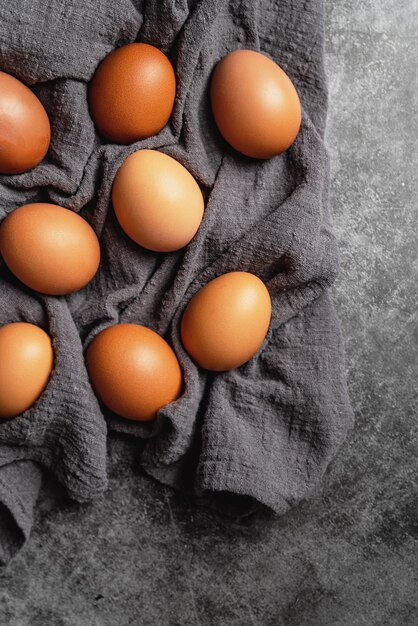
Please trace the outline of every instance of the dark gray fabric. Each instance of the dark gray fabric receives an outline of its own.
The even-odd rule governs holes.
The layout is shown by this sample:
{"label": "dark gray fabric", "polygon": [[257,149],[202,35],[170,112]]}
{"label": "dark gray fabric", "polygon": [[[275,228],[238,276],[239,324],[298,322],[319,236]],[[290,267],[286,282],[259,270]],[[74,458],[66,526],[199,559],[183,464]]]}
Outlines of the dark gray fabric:
{"label": "dark gray fabric", "polygon": [[[0,217],[27,201],[50,200],[79,212],[90,222],[101,240],[102,260],[97,277],[83,290],[65,298],[42,297],[17,284],[5,268],[1,267],[0,324],[21,319],[39,324],[52,334],[56,357],[55,369],[44,395],[30,411],[0,426],[0,485],[7,482],[8,497],[0,490],[7,511],[1,533],[5,561],[29,532],[27,520],[36,498],[38,465],[52,470],[72,498],[86,501],[106,489],[106,428],[147,439],[145,446],[137,444],[143,467],[156,478],[225,508],[227,502],[240,502],[243,511],[260,502],[281,513],[307,495],[318,482],[352,422],[343,369],[340,331],[329,292],[338,268],[336,244],[328,212],[328,163],[323,140],[326,112],[326,91],[323,62],[323,0],[260,0],[221,0],[138,2],[106,0],[17,0],[0,5],[0,68],[31,84],[44,104],[52,123],[52,144],[46,160],[31,172],[0,178]],[[213,66],[225,53],[239,47],[260,49],[275,59],[291,76],[300,94],[304,110],[300,135],[287,153],[267,161],[254,161],[238,155],[224,143],[213,124],[208,101],[208,83]],[[83,360],[83,350],[98,331],[119,321],[145,324],[164,335],[174,346],[184,371],[185,389],[180,399],[162,410],[154,424],[133,423],[102,412],[90,386]],[[116,170],[129,153],[143,147],[161,149],[184,164],[200,182],[207,201],[204,220],[196,237],[185,250],[165,256],[144,251],[128,239],[117,225],[110,204],[110,190]],[[134,40],[153,43],[168,53],[174,65],[178,82],[176,103],[170,124],[157,136],[129,146],[108,145],[95,132],[86,101],[87,84],[98,63],[113,48]],[[185,353],[179,337],[179,319],[190,297],[211,278],[230,270],[249,270],[267,282],[273,301],[273,321],[264,347],[251,361],[237,370],[217,375],[198,370]],[[23,525],[14,502],[25,500],[26,521]],[[33,468],[34,478],[28,479],[28,469]]]}
{"label": "dark gray fabric", "polygon": [[41,482],[41,469],[31,461],[17,461],[15,457],[11,454],[12,462],[5,465],[5,458],[1,456],[0,479],[0,564],[4,565],[9,561],[29,537],[33,522],[34,506],[36,502]]}

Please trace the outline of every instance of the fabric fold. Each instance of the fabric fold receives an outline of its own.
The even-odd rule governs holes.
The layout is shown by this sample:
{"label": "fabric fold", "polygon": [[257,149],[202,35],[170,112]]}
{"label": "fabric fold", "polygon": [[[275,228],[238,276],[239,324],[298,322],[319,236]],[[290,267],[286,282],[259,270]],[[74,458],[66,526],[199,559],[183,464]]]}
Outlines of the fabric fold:
{"label": "fabric fold", "polygon": [[[190,441],[180,441],[180,432],[173,427],[164,429],[159,437],[148,442],[142,455],[142,463],[149,474],[168,485],[178,488],[186,485],[189,492],[209,502],[223,497],[224,492],[246,496],[248,509],[253,508],[253,500],[282,514],[314,490],[352,424],[353,416],[351,412],[345,378],[343,345],[337,317],[329,292],[325,292],[300,313],[274,331],[274,342],[270,340],[250,362],[238,369],[212,377],[201,411],[199,430],[190,434],[194,441],[195,459],[190,459]],[[174,403],[165,411],[174,422],[179,412]]]}
{"label": "fabric fold", "polygon": [[[263,0],[205,0],[91,1],[18,0],[0,7],[0,67],[33,87],[51,118],[52,138],[48,155],[38,167],[18,176],[0,176],[0,219],[23,203],[38,201],[55,202],[78,212],[91,224],[101,242],[101,265],[95,278],[81,291],[58,299],[33,293],[12,277],[3,263],[0,267],[0,324],[21,320],[40,325],[52,336],[56,364],[47,388],[30,411],[0,424],[0,558],[6,562],[29,534],[42,466],[53,472],[69,496],[80,501],[93,499],[107,487],[106,440],[109,432],[122,432],[139,439],[138,458],[149,475],[227,513],[231,503],[244,515],[264,505],[281,514],[313,491],[353,422],[346,386],[341,335],[330,291],[338,271],[337,245],[328,208],[329,166],[324,141],[327,93],[324,68],[323,0]],[[225,54],[237,48],[251,48],[267,54],[287,72],[298,90],[303,108],[302,127],[296,140],[287,152],[265,161],[249,159],[231,149],[218,132],[210,109],[209,88],[212,69]],[[166,255],[145,251],[123,234],[111,205],[112,182],[119,166],[130,153],[143,148],[162,150],[183,164],[197,180],[205,197],[205,216],[196,237],[185,249]],[[161,410],[153,424],[130,422],[110,413],[95,397],[85,369],[84,352],[94,336],[106,327],[119,322],[141,323],[162,334],[174,347],[184,374],[183,395]],[[96,132],[88,111],[87,85],[97,65],[112,49],[134,40],[159,46],[169,56],[177,76],[177,91],[173,114],[167,126],[155,136],[127,146],[109,143]],[[273,314],[270,331],[259,353],[245,365],[231,372],[215,374],[197,368],[182,346],[179,329],[182,313],[193,295],[213,277],[234,270],[252,271],[266,283],[272,298]]]}
{"label": "fabric fold", "polygon": [[32,460],[52,471],[64,486],[69,496],[80,501],[88,500],[103,492],[107,485],[106,464],[106,442],[107,432],[106,423],[88,379],[80,337],[65,299],[36,295],[8,281],[3,275],[0,296],[0,309],[3,323],[21,321],[35,324],[44,328],[51,336],[54,353],[54,366],[46,388],[35,404],[22,414],[12,419],[2,421],[0,425],[0,460],[2,456],[2,445],[7,449],[9,464],[13,460]]}
{"label": "fabric fold", "polygon": [[17,553],[27,540],[30,534],[34,518],[34,509],[40,488],[42,475],[39,467],[31,461],[19,461],[0,466],[0,565],[5,565]]}

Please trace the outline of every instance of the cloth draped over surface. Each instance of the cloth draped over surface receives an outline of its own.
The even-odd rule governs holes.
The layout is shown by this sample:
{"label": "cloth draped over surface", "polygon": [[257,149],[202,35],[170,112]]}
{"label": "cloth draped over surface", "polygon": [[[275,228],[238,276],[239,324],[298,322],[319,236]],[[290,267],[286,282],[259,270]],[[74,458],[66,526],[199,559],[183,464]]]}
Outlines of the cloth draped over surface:
{"label": "cloth draped over surface", "polygon": [[[44,105],[51,120],[52,142],[46,159],[32,171],[20,175],[0,177],[0,219],[21,204],[39,201],[54,202],[78,212],[90,223],[100,238],[102,257],[99,273],[87,287],[67,297],[47,297],[30,291],[12,277],[3,263],[0,269],[0,324],[22,320],[40,325],[52,336],[56,362],[48,386],[37,403],[22,416],[0,423],[0,561],[7,562],[29,536],[43,467],[53,472],[71,498],[86,502],[106,490],[106,437],[114,430],[147,440],[138,450],[144,469],[160,481],[193,494],[223,509],[225,492],[236,495],[243,511],[261,503],[281,514],[308,494],[320,479],[353,421],[347,394],[340,329],[329,290],[338,272],[337,248],[328,208],[329,167],[323,140],[327,102],[323,44],[323,0],[259,0],[173,0],[147,1],[17,0],[0,6],[0,68],[31,86]],[[297,88],[303,107],[302,130],[288,152],[266,161],[246,158],[227,146],[216,129],[210,110],[208,88],[213,67],[222,56],[235,48],[252,48],[268,54],[288,73]],[[117,224],[109,198],[115,173],[128,154],[141,148],[158,148],[181,162],[199,182],[206,200],[205,216],[198,233],[187,248],[167,255],[148,252],[128,239]],[[166,337],[176,350],[184,375],[184,392],[178,400],[162,409],[152,424],[125,421],[101,408],[92,390],[84,363],[84,349],[100,330],[119,321],[144,324]],[[88,111],[87,87],[98,63],[114,48],[136,40],[156,45],[168,54],[177,74],[177,95],[171,121],[158,135],[125,147],[109,143],[97,134]],[[241,368],[217,375],[198,369],[185,352],[179,336],[179,320],[188,301],[199,288],[218,275],[235,269],[253,272],[268,284],[274,312],[268,337],[259,353]]]}

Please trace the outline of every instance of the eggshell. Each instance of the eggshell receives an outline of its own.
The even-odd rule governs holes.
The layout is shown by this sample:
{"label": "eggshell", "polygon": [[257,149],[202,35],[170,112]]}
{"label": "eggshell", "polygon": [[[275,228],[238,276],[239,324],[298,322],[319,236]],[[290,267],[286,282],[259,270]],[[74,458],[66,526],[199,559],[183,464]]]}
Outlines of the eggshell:
{"label": "eggshell", "polygon": [[202,288],[192,299],[184,312],[181,324],[181,336],[185,348],[194,361],[203,368],[214,371],[224,371],[238,367],[250,359],[258,351],[264,340],[268,330],[271,317],[271,302],[268,290],[262,281],[253,274],[245,272],[232,272],[217,277]]}
{"label": "eggshell", "polygon": [[134,324],[118,324],[105,329],[94,338],[87,350],[86,363],[92,386],[101,402],[115,413],[127,419],[143,421],[152,420],[163,406],[177,399],[181,393],[182,381],[181,369],[174,351],[162,337],[146,327]]}
{"label": "eggshell", "polygon": [[98,268],[100,259],[100,246],[94,231],[86,221],[74,212],[54,204],[42,203],[35,203],[22,206],[16,209],[5,218],[0,226],[0,253],[12,273],[27,286],[42,293],[52,295],[63,295],[77,290],[84,286],[92,279]]}
{"label": "eggshell", "polygon": [[178,162],[164,153],[152,150],[140,150],[130,155],[124,162],[118,171],[113,184],[112,199],[116,216],[122,228],[135,242],[152,251],[168,252],[180,249],[189,243],[199,228],[204,213],[204,202],[201,190],[191,174]]}
{"label": "eggshell", "polygon": [[48,150],[50,142],[50,123],[46,112],[40,101],[30,89],[17,79],[6,73],[0,71],[0,174],[15,174],[24,172],[33,168],[43,159]]}
{"label": "eggshell", "polygon": [[217,65],[213,73],[211,84],[211,101],[213,114],[219,130],[228,143],[244,155],[260,159],[269,158],[288,149],[297,136],[301,122],[301,107],[298,95],[289,77],[275,62],[258,52],[251,50],[236,50],[225,56]]}
{"label": "eggshell", "polygon": [[20,322],[15,322],[0,327],[0,419],[14,417],[31,407],[41,395],[48,382],[53,366],[53,351],[50,337],[40,328],[32,324]]}
{"label": "eggshell", "polygon": [[89,103],[91,116],[99,132],[112,141],[125,144],[134,142],[156,134],[166,125],[172,112],[176,90],[176,81],[173,68],[167,57],[156,47],[142,43],[131,43],[113,51],[100,63],[89,86]]}

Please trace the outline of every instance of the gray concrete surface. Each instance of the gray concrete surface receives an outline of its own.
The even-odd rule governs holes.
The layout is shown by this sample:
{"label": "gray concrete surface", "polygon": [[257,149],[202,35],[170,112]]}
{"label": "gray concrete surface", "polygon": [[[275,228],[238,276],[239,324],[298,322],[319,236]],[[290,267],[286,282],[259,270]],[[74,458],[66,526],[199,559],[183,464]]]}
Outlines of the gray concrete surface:
{"label": "gray concrete surface", "polygon": [[394,626],[418,624],[418,499],[417,494],[418,434],[417,388],[418,384],[418,223],[417,212],[418,178],[418,6],[416,0],[329,0],[327,11],[327,62],[330,85],[330,113],[327,139],[333,162],[331,202],[341,245],[342,268],[336,294],[345,333],[350,391],[356,414],[356,428],[327,474],[322,491],[279,521],[267,514],[255,520],[234,524],[131,471],[134,451],[128,444],[125,464],[111,462],[124,442],[115,440],[110,447],[111,482],[109,492],[97,503],[82,507],[57,499],[57,488],[51,483],[44,487],[32,540],[7,569],[0,572],[0,624],[6,626],[172,626],[176,625],[265,626]]}

